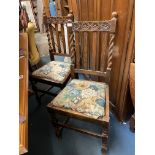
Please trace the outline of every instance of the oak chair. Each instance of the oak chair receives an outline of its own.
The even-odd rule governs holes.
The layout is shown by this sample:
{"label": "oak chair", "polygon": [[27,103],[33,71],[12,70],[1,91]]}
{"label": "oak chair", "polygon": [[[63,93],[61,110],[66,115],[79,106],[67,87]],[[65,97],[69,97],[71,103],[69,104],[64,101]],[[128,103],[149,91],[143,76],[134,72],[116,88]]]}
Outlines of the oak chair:
{"label": "oak chair", "polygon": [[[110,74],[112,67],[112,61],[114,46],[114,42],[116,27],[117,13],[113,11],[111,20],[99,21],[81,21],[73,23],[73,30],[75,33],[75,43],[76,49],[75,47],[76,52],[75,57],[75,65],[72,65],[72,69],[71,73],[72,79],[70,83],[47,105],[47,110],[51,116],[51,120],[56,130],[56,135],[61,138],[62,129],[67,128],[72,129],[76,131],[94,136],[102,139],[102,153],[105,155],[107,150],[108,135],[109,127],[109,88],[108,84],[110,80]],[[93,57],[92,61],[88,60],[93,56],[88,57],[88,53],[86,53],[85,47],[87,42],[86,37],[91,34],[97,38],[98,33],[105,33],[107,38],[109,36],[107,44],[108,47],[107,52],[107,56],[106,60],[107,60],[106,70],[104,71],[97,70],[97,67],[102,69],[103,57],[106,55],[101,52],[99,56]],[[69,118],[73,118],[94,123],[101,125],[103,128],[102,133],[100,134],[73,126],[67,123],[69,120]],[[81,74],[85,74],[88,79],[91,79],[91,77],[97,76],[101,77],[100,82],[89,80],[79,79],[75,79],[75,73]],[[66,116],[66,120],[63,122],[57,119],[57,114],[61,114]],[[95,70],[90,70],[88,65],[88,61],[92,64],[100,62],[100,64],[93,66]],[[83,35],[84,39],[82,42],[80,38]],[[92,38],[92,45],[94,41]],[[99,61],[100,57],[102,59]]]}
{"label": "oak chair", "polygon": [[[48,63],[35,70],[34,71],[31,67],[32,74],[30,76],[30,82],[31,80],[33,90],[36,92],[36,96],[39,101],[40,99],[40,95],[39,97],[38,92],[44,93],[41,96],[45,94],[48,94],[54,96],[58,95],[48,91],[54,86],[58,87],[62,89],[67,83],[70,78],[71,68],[71,63],[68,63],[60,61],[55,61],[54,58],[55,55],[69,57],[73,60],[74,52],[75,54],[74,46],[73,41],[74,43],[74,36],[71,30],[72,28],[73,16],[72,11],[68,16],[60,17],[50,17],[44,16],[44,21],[46,28],[47,35],[49,48],[49,52],[51,61]],[[35,83],[39,83],[46,84],[52,87],[46,90],[41,89],[35,85],[37,84]],[[67,40],[65,37],[65,32],[64,28],[67,32]],[[66,40],[67,41],[69,42],[67,44]]]}

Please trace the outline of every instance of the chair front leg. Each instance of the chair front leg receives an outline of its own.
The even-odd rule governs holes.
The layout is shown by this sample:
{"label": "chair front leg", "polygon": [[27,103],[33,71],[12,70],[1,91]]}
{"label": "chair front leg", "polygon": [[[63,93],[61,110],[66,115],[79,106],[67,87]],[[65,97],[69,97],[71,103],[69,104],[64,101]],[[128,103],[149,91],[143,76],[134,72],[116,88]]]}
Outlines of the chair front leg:
{"label": "chair front leg", "polygon": [[36,99],[38,102],[41,107],[41,100],[38,94],[37,87],[36,87],[34,82],[30,80],[32,88],[33,92],[34,91],[36,98]]}
{"label": "chair front leg", "polygon": [[108,136],[109,130],[109,126],[105,127],[104,128],[102,134],[102,145],[101,152],[102,150],[102,155],[106,155],[107,151],[108,143]]}
{"label": "chair front leg", "polygon": [[58,124],[58,118],[57,120],[55,112],[52,112],[51,115],[51,121],[55,129],[55,133],[58,138],[61,138],[62,136],[62,129]]}

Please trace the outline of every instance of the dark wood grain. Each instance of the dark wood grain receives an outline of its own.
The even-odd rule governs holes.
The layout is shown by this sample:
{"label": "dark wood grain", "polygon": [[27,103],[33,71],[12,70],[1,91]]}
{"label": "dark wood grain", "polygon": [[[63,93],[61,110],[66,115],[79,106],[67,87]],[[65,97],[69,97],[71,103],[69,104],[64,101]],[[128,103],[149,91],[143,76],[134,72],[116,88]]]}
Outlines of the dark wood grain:
{"label": "dark wood grain", "polygon": [[61,24],[61,37],[63,48],[62,52],[63,50],[62,54],[63,52],[65,55],[66,51],[65,39],[65,35],[64,26],[65,26],[67,25]]}
{"label": "dark wood grain", "polygon": [[79,32],[76,32],[75,35],[75,42],[76,46],[75,44],[76,54],[76,67],[79,68],[80,68],[80,52],[79,41],[80,43],[79,36]]}
{"label": "dark wood grain", "polygon": [[54,31],[55,29],[56,42],[55,43],[58,49],[59,50],[55,52],[58,53],[62,53],[60,45],[60,37],[58,29],[59,24],[56,23],[55,26]]}

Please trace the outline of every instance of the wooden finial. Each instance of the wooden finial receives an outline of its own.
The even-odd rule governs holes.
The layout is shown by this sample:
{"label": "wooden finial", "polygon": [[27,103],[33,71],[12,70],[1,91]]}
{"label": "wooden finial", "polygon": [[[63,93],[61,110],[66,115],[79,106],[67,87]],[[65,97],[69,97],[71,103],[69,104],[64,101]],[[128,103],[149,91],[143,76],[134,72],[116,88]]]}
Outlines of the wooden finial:
{"label": "wooden finial", "polygon": [[70,10],[68,15],[66,16],[68,17],[74,21],[74,17],[73,12],[74,11]]}
{"label": "wooden finial", "polygon": [[68,12],[71,14],[73,14],[73,11],[71,10]]}
{"label": "wooden finial", "polygon": [[66,16],[70,17],[73,16],[73,12],[74,11],[70,10],[68,15]]}
{"label": "wooden finial", "polygon": [[112,12],[112,18],[117,18],[118,15],[117,12]]}

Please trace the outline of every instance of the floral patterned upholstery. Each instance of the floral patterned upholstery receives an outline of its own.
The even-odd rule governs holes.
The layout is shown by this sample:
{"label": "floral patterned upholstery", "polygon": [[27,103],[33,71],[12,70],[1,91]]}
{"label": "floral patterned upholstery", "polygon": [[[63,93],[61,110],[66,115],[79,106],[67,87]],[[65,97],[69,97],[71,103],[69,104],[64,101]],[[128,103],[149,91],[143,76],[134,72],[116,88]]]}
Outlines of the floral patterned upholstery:
{"label": "floral patterned upholstery", "polygon": [[70,64],[68,63],[56,61],[53,61],[49,62],[49,63],[34,71],[32,74],[34,77],[42,78],[47,80],[50,81],[58,83],[63,83],[66,79],[70,73]]}
{"label": "floral patterned upholstery", "polygon": [[61,107],[74,110],[75,111],[82,113],[90,117],[92,117],[96,119],[99,117],[105,116],[104,115],[105,97],[105,90],[107,86],[105,83],[95,82],[94,81],[80,80],[73,79],[54,99],[50,104],[55,105],[53,106]]}

